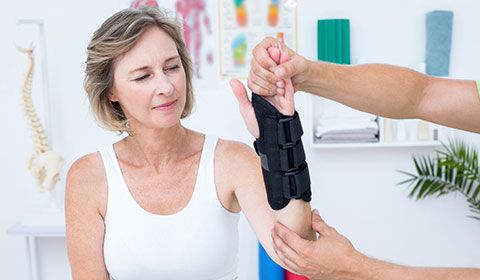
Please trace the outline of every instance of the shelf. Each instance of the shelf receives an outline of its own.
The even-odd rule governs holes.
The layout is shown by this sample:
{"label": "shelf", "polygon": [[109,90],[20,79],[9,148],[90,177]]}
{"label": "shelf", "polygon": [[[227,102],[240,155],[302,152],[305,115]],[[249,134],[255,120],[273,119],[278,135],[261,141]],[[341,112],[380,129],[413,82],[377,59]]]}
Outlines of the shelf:
{"label": "shelf", "polygon": [[376,148],[399,147],[439,147],[442,145],[440,141],[407,141],[403,142],[386,142],[364,143],[356,143],[334,144],[311,143],[310,148],[317,149],[345,148]]}
{"label": "shelf", "polygon": [[[417,147],[432,148],[438,148],[442,146],[442,142],[447,142],[446,140],[453,136],[453,129],[434,124],[428,122],[430,139],[426,140],[415,140],[397,141],[386,142],[384,136],[384,118],[378,116],[379,142],[369,143],[352,143],[332,144],[315,142],[314,132],[317,121],[325,111],[332,108],[331,106],[345,106],[336,103],[336,102],[319,97],[311,95],[310,100],[309,122],[310,127],[308,130],[310,140],[308,144],[311,149],[333,149],[378,148],[403,148],[408,147],[413,148]],[[416,139],[417,127],[419,120],[413,119],[403,119],[405,120],[392,120],[393,132],[393,139],[395,139],[398,127],[396,127],[400,121],[401,121],[404,128],[403,138],[410,139]],[[433,140],[434,130],[436,131],[439,140]]]}

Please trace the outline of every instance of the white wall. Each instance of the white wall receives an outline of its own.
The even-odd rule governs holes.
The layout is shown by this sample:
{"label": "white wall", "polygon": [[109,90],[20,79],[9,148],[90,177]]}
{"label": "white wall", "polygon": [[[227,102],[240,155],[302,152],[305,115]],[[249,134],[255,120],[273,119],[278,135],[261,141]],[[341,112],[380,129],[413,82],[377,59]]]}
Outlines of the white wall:
{"label": "white wall", "polygon": [[[78,157],[114,140],[116,136],[97,127],[90,116],[82,85],[86,46],[92,33],[100,23],[115,11],[125,6],[125,1],[50,1],[3,0],[0,11],[0,86],[1,106],[0,129],[2,137],[0,151],[0,279],[28,279],[24,241],[17,237],[6,236],[5,231],[19,220],[32,205],[40,204],[45,198],[35,192],[33,181],[26,168],[26,162],[33,151],[30,138],[20,106],[20,87],[25,66],[25,58],[15,51],[11,43],[17,18],[44,18],[47,29],[48,67],[52,101],[53,142],[56,150],[64,156],[68,166]],[[349,237],[359,250],[369,255],[404,264],[440,266],[480,266],[480,223],[466,217],[469,213],[464,197],[452,196],[418,202],[407,199],[406,187],[395,186],[403,177],[395,170],[412,170],[411,154],[432,152],[427,148],[395,148],[324,150],[312,150],[307,147],[314,194],[312,205],[319,209],[325,220]],[[300,53],[311,59],[316,59],[316,19],[346,17],[351,18],[352,32],[352,60],[359,58],[416,67],[424,59],[424,14],[432,9],[449,9],[455,12],[451,70],[452,77],[475,79],[480,77],[480,40],[477,35],[480,22],[478,18],[479,2],[474,0],[449,1],[445,0],[414,1],[346,0],[329,1],[299,0],[298,44]],[[250,143],[250,138],[237,111],[237,106],[225,80],[216,85],[196,90],[197,106],[196,112],[185,124],[195,129]],[[39,247],[43,279],[70,279],[63,239],[42,239]],[[241,279],[256,279],[256,242],[246,223],[241,221]],[[304,94],[296,97],[299,110],[305,121],[308,116],[310,99]],[[456,133],[473,143],[479,143],[480,136],[468,133]],[[60,186],[60,200],[63,194]]]}

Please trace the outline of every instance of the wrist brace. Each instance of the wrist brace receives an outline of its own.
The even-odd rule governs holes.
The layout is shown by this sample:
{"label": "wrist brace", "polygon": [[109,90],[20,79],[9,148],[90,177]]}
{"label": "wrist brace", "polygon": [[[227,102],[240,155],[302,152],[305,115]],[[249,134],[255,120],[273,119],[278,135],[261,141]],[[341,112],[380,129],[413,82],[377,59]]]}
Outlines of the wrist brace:
{"label": "wrist brace", "polygon": [[279,210],[287,206],[291,199],[302,199],[308,202],[311,200],[310,178],[307,164],[305,160],[305,154],[301,138],[303,132],[298,113],[296,111],[293,116],[286,116],[282,114],[272,105],[268,101],[252,92],[252,102],[259,128],[260,134],[258,139],[254,143],[255,150],[261,159],[262,169],[263,176],[267,193],[268,201],[272,209]]}

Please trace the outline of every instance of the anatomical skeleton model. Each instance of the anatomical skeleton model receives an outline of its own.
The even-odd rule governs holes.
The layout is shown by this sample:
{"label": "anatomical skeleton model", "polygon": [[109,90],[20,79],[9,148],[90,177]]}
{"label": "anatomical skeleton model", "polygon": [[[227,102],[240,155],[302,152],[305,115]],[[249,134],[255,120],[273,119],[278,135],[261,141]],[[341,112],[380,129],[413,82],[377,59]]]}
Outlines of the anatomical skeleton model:
{"label": "anatomical skeleton model", "polygon": [[28,164],[28,168],[32,175],[35,179],[37,184],[37,190],[40,192],[47,192],[52,191],[59,179],[61,170],[65,162],[63,158],[49,148],[47,136],[34,108],[31,95],[34,67],[34,48],[31,44],[27,49],[17,46],[17,50],[28,55],[28,67],[23,84],[22,95],[22,105],[27,121],[31,128],[33,141],[35,150],[35,154],[31,156]]}

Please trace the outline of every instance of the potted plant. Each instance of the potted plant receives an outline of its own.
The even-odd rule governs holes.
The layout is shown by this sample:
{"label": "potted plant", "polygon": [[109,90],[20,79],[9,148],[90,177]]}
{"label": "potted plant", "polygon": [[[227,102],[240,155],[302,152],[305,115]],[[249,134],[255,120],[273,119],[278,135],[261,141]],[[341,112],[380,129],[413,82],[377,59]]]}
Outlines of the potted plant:
{"label": "potted plant", "polygon": [[413,160],[416,168],[416,173],[411,173],[403,171],[398,171],[410,177],[408,179],[399,183],[399,185],[407,184],[411,189],[409,196],[418,200],[433,196],[437,197],[455,192],[461,193],[466,198],[473,215],[469,216],[480,221],[480,177],[478,152],[473,145],[469,145],[460,140],[450,140],[448,144],[442,144],[444,150],[436,150],[436,155],[432,156],[413,156]]}

